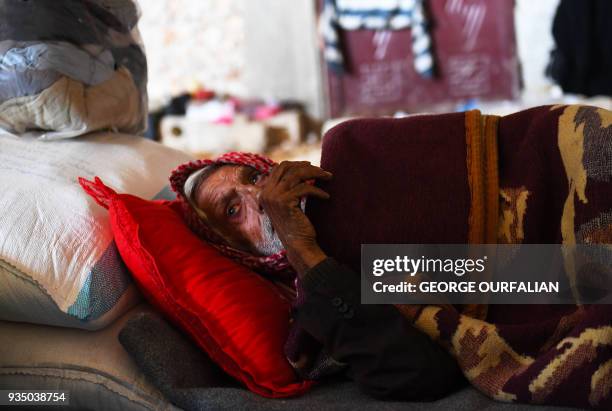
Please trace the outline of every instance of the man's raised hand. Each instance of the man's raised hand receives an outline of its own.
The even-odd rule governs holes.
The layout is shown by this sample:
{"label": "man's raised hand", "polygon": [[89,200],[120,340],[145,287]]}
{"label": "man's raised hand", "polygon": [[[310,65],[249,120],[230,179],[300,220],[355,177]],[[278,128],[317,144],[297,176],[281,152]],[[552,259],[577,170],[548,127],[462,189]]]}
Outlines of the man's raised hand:
{"label": "man's raised hand", "polygon": [[279,238],[285,247],[289,261],[299,275],[303,275],[307,270],[326,258],[316,241],[316,233],[313,226],[300,207],[301,197],[310,196],[328,200],[329,194],[308,182],[315,179],[330,180],[332,174],[305,161],[297,162],[285,161],[273,168],[262,189],[259,200],[260,205],[270,218]]}

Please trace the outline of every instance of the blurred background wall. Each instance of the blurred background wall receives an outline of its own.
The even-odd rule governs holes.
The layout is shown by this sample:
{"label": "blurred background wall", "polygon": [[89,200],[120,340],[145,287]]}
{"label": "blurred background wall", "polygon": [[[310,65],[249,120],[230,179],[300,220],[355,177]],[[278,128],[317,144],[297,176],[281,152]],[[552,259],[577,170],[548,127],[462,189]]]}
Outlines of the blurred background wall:
{"label": "blurred background wall", "polygon": [[320,116],[322,102],[316,34],[314,3],[310,0],[147,0],[139,2],[142,12],[140,28],[149,61],[149,96],[153,105],[173,95],[201,86],[221,92],[247,97],[290,99],[304,102],[308,111]]}
{"label": "blurred background wall", "polygon": [[[317,6],[324,0],[140,0],[141,16],[139,26],[149,62],[149,124],[147,137],[199,156],[211,156],[231,150],[264,152],[275,158],[318,158],[324,132],[350,116],[401,116],[425,112],[433,113],[478,109],[487,114],[504,115],[538,105],[580,103],[612,108],[612,94],[604,87],[570,87],[559,80],[559,70],[555,71],[558,84],[546,75],[553,49],[557,48],[556,62],[566,62],[561,68],[572,80],[584,80],[575,68],[585,63],[597,78],[606,78],[606,67],[600,64],[608,50],[603,42],[585,59],[562,55],[552,36],[553,21],[558,8],[564,9],[555,27],[568,38],[582,38],[589,35],[606,38],[605,21],[576,25],[572,21],[573,12],[599,15],[606,3],[574,2],[568,13],[562,0],[425,0],[434,66],[434,77],[422,76],[414,67],[413,37],[411,30],[338,30],[342,42],[340,52],[348,63],[349,70],[339,75],[322,58],[320,27]],[[578,56],[579,42],[572,42],[568,53]]]}
{"label": "blurred background wall", "polygon": [[524,93],[547,93],[553,83],[543,75],[549,60],[549,55],[554,46],[553,38],[551,32],[553,17],[560,0],[516,0],[515,13],[515,26],[519,57],[521,61],[523,78],[525,88]]}
{"label": "blurred background wall", "polygon": [[[314,7],[313,0],[147,0],[139,2],[142,12],[140,27],[149,60],[149,94],[152,104],[184,91],[200,86],[245,97],[292,99],[304,102],[308,111],[315,116],[322,116],[323,104]],[[553,44],[551,32],[552,19],[559,0],[516,0],[515,25],[519,56],[523,72],[524,94],[531,96],[549,92],[552,84],[545,76],[544,72]]]}
{"label": "blurred background wall", "polygon": [[149,97],[152,104],[188,89],[193,89],[198,84],[228,93],[243,94],[247,92],[245,81],[245,0],[145,0],[139,2],[142,13],[139,27],[146,49],[149,67]]}

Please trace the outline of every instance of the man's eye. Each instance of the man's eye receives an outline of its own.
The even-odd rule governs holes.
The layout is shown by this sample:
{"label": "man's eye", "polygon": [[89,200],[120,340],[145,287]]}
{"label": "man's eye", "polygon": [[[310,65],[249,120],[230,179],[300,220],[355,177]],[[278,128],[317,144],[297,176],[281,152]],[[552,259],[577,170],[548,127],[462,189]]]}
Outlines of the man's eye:
{"label": "man's eye", "polygon": [[255,173],[251,176],[250,181],[251,184],[256,184],[260,179],[261,175],[260,173]]}
{"label": "man's eye", "polygon": [[238,213],[239,207],[237,206],[230,206],[227,211],[227,215],[231,217],[232,216],[233,216]]}

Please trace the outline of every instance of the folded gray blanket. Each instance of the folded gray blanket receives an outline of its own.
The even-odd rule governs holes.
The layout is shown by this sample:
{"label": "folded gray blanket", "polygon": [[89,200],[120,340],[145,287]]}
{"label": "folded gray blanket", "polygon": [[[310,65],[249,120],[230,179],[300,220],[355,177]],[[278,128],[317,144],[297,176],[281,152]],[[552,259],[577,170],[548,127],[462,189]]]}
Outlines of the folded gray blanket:
{"label": "folded gray blanket", "polygon": [[266,410],[300,411],[373,410],[388,411],[408,408],[413,411],[471,410],[475,409],[486,410],[514,411],[518,410],[569,411],[569,408],[531,406],[520,404],[509,404],[492,401],[471,387],[459,391],[446,398],[433,402],[404,403],[398,402],[385,402],[374,399],[360,392],[355,384],[346,380],[332,379],[322,382],[311,391],[302,397],[287,399],[267,399],[250,392],[232,380],[203,352],[185,336],[174,328],[160,316],[154,313],[140,313],[128,321],[119,335],[119,341],[148,379],[165,395],[168,400],[184,410],[229,410],[234,411],[247,410],[251,411]]}
{"label": "folded gray blanket", "polygon": [[164,395],[168,400],[182,408],[189,410],[194,408],[190,406],[190,398],[197,395],[197,391],[212,387],[239,387],[237,383],[226,374],[200,349],[159,315],[151,312],[144,312],[136,315],[129,320],[119,334],[119,341],[145,375]]}

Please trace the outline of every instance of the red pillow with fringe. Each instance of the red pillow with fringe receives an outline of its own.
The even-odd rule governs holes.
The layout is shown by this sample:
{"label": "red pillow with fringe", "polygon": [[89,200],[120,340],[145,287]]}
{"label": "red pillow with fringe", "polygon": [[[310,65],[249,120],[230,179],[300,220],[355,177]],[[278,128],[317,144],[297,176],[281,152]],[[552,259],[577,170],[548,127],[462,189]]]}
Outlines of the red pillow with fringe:
{"label": "red pillow with fringe", "polygon": [[279,293],[272,284],[255,273],[222,255],[191,232],[180,217],[180,207],[177,202],[144,200],[128,194],[117,194],[96,177],[94,182],[79,178],[81,185],[99,204],[108,209],[114,238],[121,256],[148,300],[185,331],[229,374],[245,384],[252,391],[266,397],[277,398],[302,394],[312,385],[312,381],[300,381],[284,355],[283,347],[288,333],[290,317],[290,305]]}

